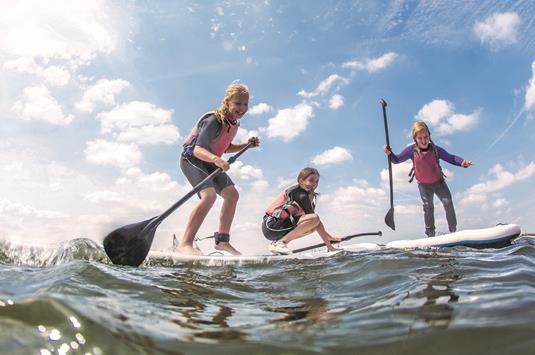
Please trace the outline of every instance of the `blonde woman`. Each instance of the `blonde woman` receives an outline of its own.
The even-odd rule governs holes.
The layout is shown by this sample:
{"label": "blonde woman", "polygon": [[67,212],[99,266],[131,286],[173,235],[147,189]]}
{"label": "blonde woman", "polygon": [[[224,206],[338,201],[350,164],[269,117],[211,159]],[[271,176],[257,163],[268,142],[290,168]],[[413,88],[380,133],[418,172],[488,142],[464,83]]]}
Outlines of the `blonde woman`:
{"label": "blonde woman", "polygon": [[415,177],[418,182],[418,187],[423,204],[425,228],[425,232],[428,237],[435,236],[434,204],[433,199],[435,194],[439,198],[443,205],[446,213],[446,218],[450,232],[455,232],[457,227],[457,221],[453,203],[451,193],[446,183],[439,161],[441,159],[451,164],[467,168],[472,165],[472,162],[451,154],[441,147],[434,144],[430,138],[430,131],[427,125],[422,121],[416,121],[412,127],[412,135],[414,143],[408,146],[399,154],[394,154],[388,146],[384,145],[384,153],[391,156],[391,162],[395,164],[401,163],[409,159],[413,160],[413,168],[410,181]]}
{"label": "blonde woman", "polygon": [[[223,250],[235,255],[240,255],[239,251],[230,244],[230,230],[239,196],[238,192],[229,176],[225,173],[230,167],[229,163],[221,158],[222,154],[237,152],[248,144],[236,144],[232,143],[237,133],[240,119],[244,116],[248,109],[249,93],[247,86],[240,84],[231,84],[227,89],[223,101],[217,110],[207,113],[201,117],[184,142],[180,165],[182,171],[192,186],[196,186],[217,168],[221,168],[223,172],[210,181],[205,183],[198,194],[200,201],[190,214],[183,236],[176,251],[186,254],[201,254],[200,250],[192,246],[195,236],[208,213],[212,207],[219,194],[223,199],[223,203],[220,213],[218,230],[214,235],[216,249]],[[259,140],[256,136],[248,140],[255,146],[259,146]]]}

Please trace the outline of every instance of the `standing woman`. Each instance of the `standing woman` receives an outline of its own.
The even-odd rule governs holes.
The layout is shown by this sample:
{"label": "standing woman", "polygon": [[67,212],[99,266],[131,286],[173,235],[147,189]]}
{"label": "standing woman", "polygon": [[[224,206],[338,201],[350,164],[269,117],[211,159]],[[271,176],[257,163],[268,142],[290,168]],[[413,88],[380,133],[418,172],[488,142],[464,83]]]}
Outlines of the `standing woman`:
{"label": "standing woman", "polygon": [[[230,168],[229,163],[221,158],[222,154],[237,152],[248,144],[233,144],[232,141],[238,132],[239,120],[248,111],[249,91],[247,86],[235,83],[228,86],[223,100],[219,108],[202,116],[184,142],[180,165],[182,171],[192,186],[196,186],[217,168],[221,168],[223,172],[204,184],[198,194],[200,201],[190,214],[183,236],[176,250],[185,254],[201,254],[200,250],[193,246],[194,239],[202,223],[219,195],[223,198],[223,203],[219,217],[219,226],[218,231],[214,233],[215,249],[223,250],[235,255],[241,254],[229,242],[231,225],[234,217],[239,196],[233,182],[225,172]],[[259,141],[257,137],[253,137],[248,140],[255,146],[259,146]]]}
{"label": "standing woman", "polygon": [[340,242],[340,238],[334,237],[327,232],[319,217],[315,212],[315,203],[317,194],[315,191],[319,183],[320,175],[317,169],[308,167],[301,170],[297,178],[297,184],[285,189],[267,209],[262,224],[262,230],[265,237],[272,242],[269,247],[270,251],[275,254],[291,254],[292,252],[287,245],[290,241],[302,237],[317,231],[330,252],[337,250],[332,246],[331,242]]}

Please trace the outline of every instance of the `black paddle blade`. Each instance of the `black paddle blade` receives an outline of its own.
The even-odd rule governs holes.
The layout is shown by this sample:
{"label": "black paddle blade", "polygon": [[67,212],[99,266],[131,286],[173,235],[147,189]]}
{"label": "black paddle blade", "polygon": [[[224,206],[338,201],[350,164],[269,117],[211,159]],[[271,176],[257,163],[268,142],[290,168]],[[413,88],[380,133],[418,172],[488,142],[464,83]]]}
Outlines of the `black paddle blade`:
{"label": "black paddle blade", "polygon": [[109,258],[114,264],[138,267],[144,260],[148,254],[157,228],[150,226],[150,222],[154,220],[153,218],[144,221],[124,226],[113,231],[106,236],[103,242],[104,249]]}
{"label": "black paddle blade", "polygon": [[385,216],[385,224],[391,228],[393,230],[395,230],[394,215],[394,208],[390,208],[386,215]]}

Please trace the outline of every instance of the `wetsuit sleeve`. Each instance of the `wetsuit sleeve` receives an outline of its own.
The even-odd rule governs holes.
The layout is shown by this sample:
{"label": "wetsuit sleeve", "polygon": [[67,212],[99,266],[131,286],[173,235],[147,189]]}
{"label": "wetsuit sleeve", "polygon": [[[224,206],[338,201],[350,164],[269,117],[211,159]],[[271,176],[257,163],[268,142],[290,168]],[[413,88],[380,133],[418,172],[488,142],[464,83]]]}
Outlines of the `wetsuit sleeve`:
{"label": "wetsuit sleeve", "polygon": [[217,119],[214,115],[213,115],[201,121],[198,130],[198,134],[196,142],[195,144],[212,152],[211,146],[211,142],[216,139],[219,133],[220,129],[220,124]]}
{"label": "wetsuit sleeve", "polygon": [[293,191],[292,190],[291,196],[292,200],[298,203],[301,207],[304,210],[305,214],[309,214],[314,213],[314,209],[310,200],[308,193],[304,190],[299,188]]}
{"label": "wetsuit sleeve", "polygon": [[444,149],[442,147],[436,146],[438,154],[439,159],[441,159],[449,163],[457,166],[461,166],[462,162],[464,159],[458,156],[450,154]]}
{"label": "wetsuit sleeve", "polygon": [[398,155],[392,152],[391,157],[391,162],[395,164],[401,163],[411,158],[414,148],[414,144],[412,144],[408,146]]}

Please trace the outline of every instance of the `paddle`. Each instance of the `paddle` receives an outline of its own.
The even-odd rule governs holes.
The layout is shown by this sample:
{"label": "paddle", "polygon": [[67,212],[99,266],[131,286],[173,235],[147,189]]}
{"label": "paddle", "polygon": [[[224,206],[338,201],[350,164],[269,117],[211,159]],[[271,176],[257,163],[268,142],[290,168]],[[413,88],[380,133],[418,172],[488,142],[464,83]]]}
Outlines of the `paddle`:
{"label": "paddle", "polygon": [[[392,169],[391,156],[389,155],[387,156],[388,160],[389,177],[390,193],[390,208],[385,217],[385,224],[395,231],[394,215],[393,198],[393,188]],[[385,100],[381,98],[380,103],[382,107],[384,123],[386,142],[387,147],[390,147],[389,140],[388,128],[387,119],[386,108],[387,104]]]}
{"label": "paddle", "polygon": [[[382,233],[383,232],[379,231],[377,232],[363,233],[351,235],[341,238],[341,241],[346,241],[357,237],[368,236],[382,236]],[[326,245],[323,243],[319,243],[321,244],[318,244],[306,247],[293,250],[293,253],[297,253],[322,247]]]}
{"label": "paddle", "polygon": [[[203,184],[220,174],[223,170],[219,167],[209,175],[189,192],[159,216],[154,217],[141,222],[127,225],[119,228],[113,231],[106,236],[103,242],[106,253],[112,262],[119,265],[138,266],[142,263],[148,254],[157,228],[163,220],[195,194],[200,191]],[[231,164],[237,160],[237,158],[253,145],[252,141],[230,158],[227,163]]]}

